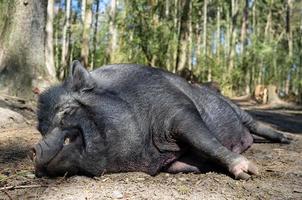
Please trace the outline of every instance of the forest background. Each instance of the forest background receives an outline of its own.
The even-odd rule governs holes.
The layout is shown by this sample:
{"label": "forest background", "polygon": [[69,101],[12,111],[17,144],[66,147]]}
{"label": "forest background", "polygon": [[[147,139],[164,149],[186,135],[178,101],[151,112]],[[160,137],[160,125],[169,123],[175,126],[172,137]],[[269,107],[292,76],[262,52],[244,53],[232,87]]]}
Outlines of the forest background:
{"label": "forest background", "polygon": [[70,63],[75,59],[81,60],[85,67],[91,70],[106,64],[121,63],[138,63],[160,68],[179,74],[192,81],[202,82],[213,81],[218,82],[223,93],[229,96],[252,95],[257,85],[275,85],[278,89],[278,94],[284,97],[290,97],[298,102],[302,102],[302,2],[298,0],[231,0],[227,1],[217,0],[70,0],[50,0],[46,1],[32,0],[0,0],[0,91],[8,94],[23,97],[30,97],[52,83],[62,80],[67,76]]}

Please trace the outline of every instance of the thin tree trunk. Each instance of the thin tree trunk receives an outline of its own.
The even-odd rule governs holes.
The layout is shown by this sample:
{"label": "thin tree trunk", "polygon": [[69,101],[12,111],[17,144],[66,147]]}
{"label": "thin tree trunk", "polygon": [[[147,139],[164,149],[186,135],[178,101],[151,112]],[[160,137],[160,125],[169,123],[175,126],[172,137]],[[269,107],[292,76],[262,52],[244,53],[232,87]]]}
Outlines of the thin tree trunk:
{"label": "thin tree trunk", "polygon": [[250,86],[250,69],[245,61],[246,59],[245,50],[247,43],[246,34],[247,36],[248,20],[248,5],[249,1],[247,0],[245,2],[245,3],[243,11],[243,15],[241,31],[241,44],[242,62],[242,67],[244,68],[245,74],[245,93],[248,95],[250,95],[251,91]]}
{"label": "thin tree trunk", "polygon": [[86,6],[86,0],[81,0],[81,19],[83,25],[85,20]]}
{"label": "thin tree trunk", "polygon": [[[302,83],[301,79],[302,75],[302,38],[301,36],[298,42],[299,56],[299,61],[300,61],[299,65],[298,69],[299,67],[298,76],[298,102],[301,103],[302,103]],[[300,27],[299,34],[302,35],[302,17],[300,20]]]}
{"label": "thin tree trunk", "polygon": [[95,64],[95,57],[97,46],[97,37],[98,39],[97,35],[98,31],[99,15],[99,8],[100,0],[96,0],[96,5],[95,20],[94,25],[93,42],[93,48],[91,56],[91,61],[90,68],[93,69]]}
{"label": "thin tree trunk", "polygon": [[187,51],[188,46],[189,28],[189,15],[191,14],[190,7],[191,0],[186,0],[181,2],[182,4],[182,10],[180,26],[180,31],[178,41],[177,55],[176,64],[176,71],[180,72],[181,71],[185,68]]}
{"label": "thin tree trunk", "polygon": [[207,0],[204,0],[203,13],[203,55],[205,58],[206,61],[207,45],[207,2],[208,4]]}
{"label": "thin tree trunk", "polygon": [[86,0],[85,15],[85,17],[83,27],[82,39],[81,56],[81,60],[86,69],[87,67],[88,69],[89,61],[89,45],[90,31],[92,19],[92,6],[93,0]]}
{"label": "thin tree trunk", "polygon": [[223,82],[226,82],[228,77],[230,76],[229,71],[229,60],[231,41],[231,26],[230,13],[230,9],[228,8],[228,4],[224,3],[224,8],[226,11],[226,42],[224,44],[224,63],[225,69],[222,76]]}
{"label": "thin tree trunk", "polygon": [[[257,0],[254,0],[252,10],[252,30],[253,36],[254,38],[257,34],[258,33],[256,25],[256,6]],[[255,63],[257,62],[256,60],[252,63],[251,76],[251,83],[254,91],[254,89],[257,83],[256,80],[257,82],[256,72],[255,74],[256,68]],[[253,40],[252,42],[254,42]]]}
{"label": "thin tree trunk", "polygon": [[231,30],[230,40],[229,64],[229,75],[231,75],[233,71],[234,65],[235,54],[236,42],[237,33],[236,35],[237,16],[238,12],[237,4],[238,4],[237,0],[232,0],[232,11],[231,16],[232,14],[231,22],[231,26],[230,30]]}
{"label": "thin tree trunk", "polygon": [[197,22],[196,25],[196,34],[195,32],[196,38],[196,54],[195,52],[196,58],[196,63],[197,67],[200,67],[201,63],[201,41],[202,37],[201,39],[200,23]]}
{"label": "thin tree trunk", "polygon": [[220,30],[221,22],[220,20],[221,16],[220,18],[221,9],[220,4],[218,4],[217,11],[217,21],[216,36],[216,53],[217,63],[220,64],[220,38],[221,30],[220,32],[221,28]]}
{"label": "thin tree trunk", "polygon": [[245,48],[247,43],[246,38],[247,29],[248,23],[248,2],[250,1],[246,0],[245,1],[245,5],[243,11],[243,16],[241,30],[241,51],[244,56],[245,52]]}
{"label": "thin tree trunk", "polygon": [[180,33],[180,25],[179,21],[180,21],[178,16],[179,16],[179,7],[180,2],[179,0],[175,0],[174,2],[175,6],[174,11],[174,26],[175,30],[176,30],[174,35],[173,40],[177,45],[176,46],[176,48],[172,48],[173,50],[172,60],[173,62],[173,72],[176,73],[177,67],[177,60],[178,50],[177,52],[178,46],[178,40]]}
{"label": "thin tree trunk", "polygon": [[[160,24],[159,16],[157,12],[153,12],[152,17],[152,22],[153,30],[157,30]],[[156,65],[156,61],[157,63],[158,58],[156,54],[150,53],[151,55],[151,66],[155,67]],[[153,1],[153,3],[151,0],[150,5],[151,7],[155,7],[157,3],[157,1]]]}
{"label": "thin tree trunk", "polygon": [[165,0],[165,17],[168,18],[169,16],[170,0]]}
{"label": "thin tree trunk", "polygon": [[111,0],[109,18],[109,43],[107,51],[107,62],[112,63],[115,61],[117,46],[117,36],[116,19],[116,0]]}
{"label": "thin tree trunk", "polygon": [[[269,6],[269,12],[267,16],[266,24],[264,32],[264,38],[265,42],[270,42],[271,40],[270,34],[271,34],[272,15],[272,10],[273,0],[272,0]],[[264,74],[263,74],[265,70],[265,65],[264,67],[263,59],[261,58],[259,71],[258,80],[258,84],[263,84],[264,80]]]}
{"label": "thin tree trunk", "polygon": [[[192,50],[193,46],[192,41],[193,43],[192,36],[193,38],[192,27],[192,11],[189,16],[189,23],[188,21],[189,25],[189,48],[187,52],[188,52],[188,67],[191,72],[192,72],[193,68],[192,67]],[[190,4],[190,10],[192,10],[192,1]]]}
{"label": "thin tree trunk", "polygon": [[272,0],[271,4],[269,6],[269,14],[268,12],[266,23],[264,35],[265,36],[265,40],[270,41],[271,26],[272,24],[272,7],[271,9],[273,2],[273,0]]}
{"label": "thin tree trunk", "polygon": [[285,88],[285,92],[288,96],[289,93],[291,80],[292,79],[291,74],[291,70],[293,59],[293,35],[291,26],[291,22],[292,4],[292,0],[287,0],[287,5],[286,22],[286,28],[288,44],[288,51],[289,63],[288,63],[290,66],[288,71],[288,75],[286,78]]}
{"label": "thin tree trunk", "polygon": [[54,61],[54,57],[53,38],[53,28],[54,10],[54,0],[48,0],[47,10],[47,14],[46,33],[46,38],[45,59],[45,63],[48,73],[53,80],[56,80],[56,74]]}
{"label": "thin tree trunk", "polygon": [[207,17],[208,1],[206,0],[204,0],[203,11],[203,53],[204,65],[206,69],[207,67],[207,81],[211,81],[212,72],[211,67],[208,63],[207,60]]}
{"label": "thin tree trunk", "polygon": [[60,73],[59,77],[61,80],[64,76],[64,73],[67,66],[68,56],[69,39],[70,35],[70,31],[71,7],[71,0],[66,0],[66,4],[65,11],[66,14],[65,19],[63,30],[62,48],[61,61]]}
{"label": "thin tree trunk", "polygon": [[59,69],[60,62],[59,49],[59,44],[58,39],[59,41],[58,36],[59,38],[58,33],[60,31],[56,30],[55,33],[55,64],[56,70]]}

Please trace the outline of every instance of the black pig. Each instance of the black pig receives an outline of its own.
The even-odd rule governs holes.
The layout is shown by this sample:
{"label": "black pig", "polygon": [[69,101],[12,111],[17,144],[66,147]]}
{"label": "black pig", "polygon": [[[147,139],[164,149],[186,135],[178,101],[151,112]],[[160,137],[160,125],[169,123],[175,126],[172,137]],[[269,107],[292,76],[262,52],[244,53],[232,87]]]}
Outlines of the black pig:
{"label": "black pig", "polygon": [[[282,134],[254,119],[247,113],[217,92],[209,87],[196,84],[192,85],[179,76],[159,69],[130,64],[109,65],[90,72],[83,68],[79,62],[75,61],[71,66],[69,78],[62,84],[49,89],[40,95],[38,106],[38,129],[44,138],[33,148],[34,154],[35,171],[37,178],[45,175],[52,176],[82,174],[90,176],[96,176],[106,172],[117,172],[140,171],[153,175],[163,171],[174,173],[181,172],[200,172],[199,158],[206,159],[229,171],[232,176],[239,179],[247,179],[253,174],[257,174],[257,167],[240,154],[253,144],[252,133],[277,142],[289,143],[289,139]],[[187,158],[191,158],[190,162],[186,162]]]}

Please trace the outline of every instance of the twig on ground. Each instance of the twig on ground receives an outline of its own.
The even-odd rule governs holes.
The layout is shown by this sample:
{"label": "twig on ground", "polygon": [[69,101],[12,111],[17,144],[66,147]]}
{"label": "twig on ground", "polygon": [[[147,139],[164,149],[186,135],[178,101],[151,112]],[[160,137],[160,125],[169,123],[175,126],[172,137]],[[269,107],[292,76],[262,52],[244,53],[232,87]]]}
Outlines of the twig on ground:
{"label": "twig on ground", "polygon": [[21,185],[17,186],[8,186],[0,188],[0,191],[10,190],[19,189],[35,188],[42,187],[48,187],[45,185]]}
{"label": "twig on ground", "polygon": [[9,193],[5,190],[1,191],[3,192],[7,195],[10,200],[14,200],[13,199]]}
{"label": "twig on ground", "polygon": [[7,177],[2,179],[0,179],[0,183],[9,179],[13,178],[17,176],[22,176],[27,175],[25,174],[31,171],[29,170],[26,170],[22,171]]}
{"label": "twig on ground", "polygon": [[59,184],[63,182],[66,178],[66,177],[68,174],[68,172],[65,172],[64,176],[60,178],[57,182],[57,184]]}
{"label": "twig on ground", "polygon": [[0,94],[3,98],[4,96],[4,99],[11,99],[23,102],[27,102],[29,100],[15,96],[8,95],[6,94],[1,94],[3,93]]}

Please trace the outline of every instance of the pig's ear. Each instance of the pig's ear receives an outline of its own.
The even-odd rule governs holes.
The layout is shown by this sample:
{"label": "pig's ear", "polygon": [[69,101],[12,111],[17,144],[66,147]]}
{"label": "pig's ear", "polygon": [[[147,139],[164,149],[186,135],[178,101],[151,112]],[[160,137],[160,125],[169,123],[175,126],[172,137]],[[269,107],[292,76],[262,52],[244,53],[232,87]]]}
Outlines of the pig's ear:
{"label": "pig's ear", "polygon": [[70,76],[71,86],[72,90],[76,91],[80,91],[82,92],[92,90],[95,86],[96,85],[94,80],[91,76],[89,72],[85,69],[79,61],[75,60],[72,64],[70,68]]}

